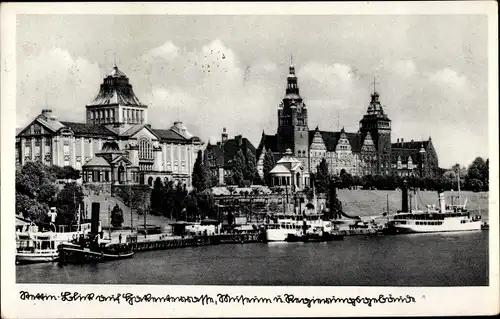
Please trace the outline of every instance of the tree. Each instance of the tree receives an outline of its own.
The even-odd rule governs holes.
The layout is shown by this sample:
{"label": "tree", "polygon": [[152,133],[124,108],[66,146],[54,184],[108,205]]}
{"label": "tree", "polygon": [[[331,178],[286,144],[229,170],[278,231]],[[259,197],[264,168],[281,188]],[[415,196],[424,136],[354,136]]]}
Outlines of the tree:
{"label": "tree", "polygon": [[121,227],[124,221],[123,212],[121,208],[116,204],[113,208],[111,212],[111,225],[116,228],[117,228]]}
{"label": "tree", "polygon": [[256,159],[254,154],[248,147],[246,150],[246,162],[244,174],[244,178],[249,181],[252,182],[254,178],[256,170]]}
{"label": "tree", "polygon": [[184,207],[184,201],[187,195],[187,192],[185,188],[179,183],[178,183],[175,190],[174,203],[174,215],[176,220],[179,220],[182,211]]}
{"label": "tree", "polygon": [[481,157],[477,157],[472,163],[469,167],[467,172],[466,181],[465,181],[467,188],[475,191],[479,191],[484,190],[489,180],[489,160],[487,165],[487,162]]}
{"label": "tree", "polygon": [[235,184],[234,181],[233,177],[231,176],[226,176],[225,175],[224,180],[225,185],[233,185]]}
{"label": "tree", "polygon": [[58,187],[54,184],[52,183],[48,183],[40,186],[38,190],[37,197],[37,201],[41,203],[45,203],[50,206],[54,205],[56,200],[58,191]]}
{"label": "tree", "polygon": [[238,185],[242,185],[243,179],[244,179],[245,163],[245,158],[241,149],[239,149],[235,157],[233,162],[234,162],[232,170],[232,174],[234,182]]}
{"label": "tree", "polygon": [[154,182],[153,188],[151,192],[150,206],[151,210],[151,214],[156,215],[161,215],[164,201],[164,192],[163,185],[160,178],[158,177],[157,177]]}
{"label": "tree", "polygon": [[175,209],[175,189],[173,181],[169,181],[164,185],[163,190],[163,195],[164,197],[163,202],[164,206],[162,210],[162,214],[166,217],[171,218],[173,218],[173,213]]}
{"label": "tree", "polygon": [[217,212],[215,208],[215,202],[212,191],[208,189],[197,195],[199,196],[198,197],[198,204],[199,212],[203,215],[200,217],[205,218],[205,217],[212,218],[216,218]]}
{"label": "tree", "polygon": [[340,183],[338,183],[339,188],[349,188],[351,187],[353,183],[353,179],[351,174],[347,173],[348,172],[344,169],[342,169],[340,173]]}
{"label": "tree", "polygon": [[267,151],[264,156],[263,163],[263,174],[264,176],[263,181],[265,185],[270,186],[271,184],[271,177],[269,173],[275,166],[276,165],[273,153],[271,151]]}
{"label": "tree", "polygon": [[186,209],[186,220],[189,221],[194,221],[197,219],[198,215],[198,203],[196,190],[193,190],[186,196],[184,202],[184,206]]}
{"label": "tree", "polygon": [[320,163],[317,167],[317,170],[315,176],[315,181],[316,191],[319,193],[326,193],[329,185],[330,178],[328,170],[328,166],[325,158],[323,158]]}
{"label": "tree", "polygon": [[81,186],[75,183],[67,183],[64,187],[59,193],[57,197],[56,204],[58,211],[57,220],[59,224],[70,224],[76,221],[76,216],[77,210],[83,205],[83,201],[84,195]]}
{"label": "tree", "polygon": [[208,173],[202,158],[202,150],[198,151],[198,152],[196,160],[194,164],[192,175],[192,184],[195,189],[200,192],[204,190],[209,187],[210,180],[209,179]]}

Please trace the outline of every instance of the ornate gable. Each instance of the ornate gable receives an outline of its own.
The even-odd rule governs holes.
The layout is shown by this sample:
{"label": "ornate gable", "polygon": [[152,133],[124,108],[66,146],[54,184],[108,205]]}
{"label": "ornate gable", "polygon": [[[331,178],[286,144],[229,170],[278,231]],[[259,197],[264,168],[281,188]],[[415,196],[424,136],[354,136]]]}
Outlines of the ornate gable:
{"label": "ornate gable", "polygon": [[326,151],[326,146],[323,139],[318,127],[317,127],[315,131],[313,139],[310,145],[310,149],[313,150],[319,150]]}
{"label": "ornate gable", "polygon": [[336,148],[336,152],[350,152],[352,151],[350,143],[347,135],[344,130],[343,128],[341,131],[340,137],[337,144]]}
{"label": "ornate gable", "polygon": [[368,131],[363,142],[363,144],[361,150],[363,152],[372,152],[376,151],[376,149],[372,138],[370,133]]}

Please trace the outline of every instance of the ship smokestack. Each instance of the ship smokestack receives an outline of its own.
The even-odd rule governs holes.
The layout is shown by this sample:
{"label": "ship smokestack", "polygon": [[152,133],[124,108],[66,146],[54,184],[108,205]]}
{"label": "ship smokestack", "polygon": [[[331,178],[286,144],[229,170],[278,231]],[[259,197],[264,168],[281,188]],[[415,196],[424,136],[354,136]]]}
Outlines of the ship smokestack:
{"label": "ship smokestack", "polygon": [[334,180],[330,180],[329,189],[329,217],[335,219],[340,218],[339,214],[337,213],[335,209],[336,189],[336,185]]}
{"label": "ship smokestack", "polygon": [[445,213],[445,208],[446,210],[445,204],[444,193],[441,191],[439,191],[439,202],[441,213]]}
{"label": "ship smokestack", "polygon": [[408,191],[406,179],[403,184],[402,191],[402,212],[408,212]]}

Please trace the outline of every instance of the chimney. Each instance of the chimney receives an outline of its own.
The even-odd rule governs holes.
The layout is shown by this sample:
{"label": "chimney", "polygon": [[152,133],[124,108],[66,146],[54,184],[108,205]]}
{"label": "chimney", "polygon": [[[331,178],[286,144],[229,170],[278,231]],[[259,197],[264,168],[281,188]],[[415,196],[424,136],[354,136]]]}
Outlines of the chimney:
{"label": "chimney", "polygon": [[441,213],[445,213],[445,208],[446,208],[445,206],[444,193],[440,191],[438,197],[439,195],[439,202]]}
{"label": "chimney", "polygon": [[401,137],[401,147],[403,147],[404,141],[403,137],[402,139]]}
{"label": "chimney", "polygon": [[52,110],[50,109],[43,109],[41,114],[48,119],[52,116]]}
{"label": "chimney", "polygon": [[236,137],[235,135],[235,139],[236,141],[238,146],[241,146],[242,144],[242,135],[237,135]]}
{"label": "chimney", "polygon": [[407,184],[406,180],[403,182],[404,184],[402,188],[402,212],[408,212],[408,191]]}
{"label": "chimney", "polygon": [[400,141],[398,137],[397,140],[397,145],[399,146]]}
{"label": "chimney", "polygon": [[228,138],[228,136],[225,126],[223,129],[222,136],[222,140],[221,144],[224,145]]}

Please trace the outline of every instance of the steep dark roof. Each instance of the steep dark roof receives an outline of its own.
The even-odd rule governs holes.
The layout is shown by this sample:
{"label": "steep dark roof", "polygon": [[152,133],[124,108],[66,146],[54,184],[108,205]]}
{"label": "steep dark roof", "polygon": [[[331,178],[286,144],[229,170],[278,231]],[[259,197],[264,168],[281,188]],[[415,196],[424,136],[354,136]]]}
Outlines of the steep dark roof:
{"label": "steep dark roof", "polygon": [[401,159],[401,163],[403,164],[407,164],[408,160],[408,156],[412,158],[413,165],[414,164],[420,163],[419,149],[404,149],[400,148],[398,149],[392,149],[391,152],[391,163],[396,164],[399,156]]}
{"label": "steep dark roof", "polygon": [[116,104],[139,106],[144,106],[139,100],[134,92],[131,84],[129,84],[129,80],[125,74],[119,70],[117,66],[115,65],[112,70],[103,81],[100,87],[100,91],[93,101],[88,106]]}
{"label": "steep dark roof", "polygon": [[391,161],[393,164],[397,164],[398,157],[401,157],[402,164],[407,164],[408,157],[411,156],[413,164],[419,163],[421,162],[419,153],[422,146],[426,150],[429,143],[428,139],[427,141],[413,141],[401,143],[400,142],[391,144]]}
{"label": "steep dark roof", "polygon": [[210,154],[213,159],[216,159],[216,162],[219,168],[224,166],[224,156],[221,145],[220,144],[216,145],[208,144],[205,150],[205,155],[206,155]]}
{"label": "steep dark roof", "polygon": [[241,138],[241,145],[238,141],[235,137],[235,139],[229,139],[225,142],[223,146],[224,152],[224,166],[232,166],[232,162],[234,158],[237,154],[240,149],[243,151],[243,155],[246,156],[245,151],[246,149],[250,149],[250,151],[256,156],[256,150],[252,143],[246,138]]}
{"label": "steep dark roof", "polygon": [[267,135],[263,134],[261,138],[261,140],[258,147],[256,151],[256,158],[260,157],[261,154],[264,146],[266,150],[273,152],[278,152],[277,141],[277,136],[275,135]]}
{"label": "steep dark roof", "polygon": [[403,149],[415,149],[420,150],[423,144],[424,149],[428,149],[427,148],[429,141],[427,140],[425,141],[413,141],[401,143],[392,143],[391,146],[392,149],[400,148]]}
{"label": "steep dark roof", "polygon": [[61,122],[64,126],[69,128],[73,131],[75,135],[82,136],[116,136],[116,134],[102,125],[96,124],[79,123],[62,121]]}
{"label": "steep dark roof", "polygon": [[[328,152],[334,152],[341,135],[341,132],[319,131],[324,141],[326,147]],[[360,152],[362,144],[361,135],[357,133],[346,133],[348,139],[351,146],[352,152]],[[312,142],[316,131],[312,129],[309,133],[309,146]]]}
{"label": "steep dark roof", "polygon": [[161,141],[174,141],[178,143],[187,143],[188,141],[187,139],[174,131],[170,129],[152,129],[153,132],[159,137]]}

